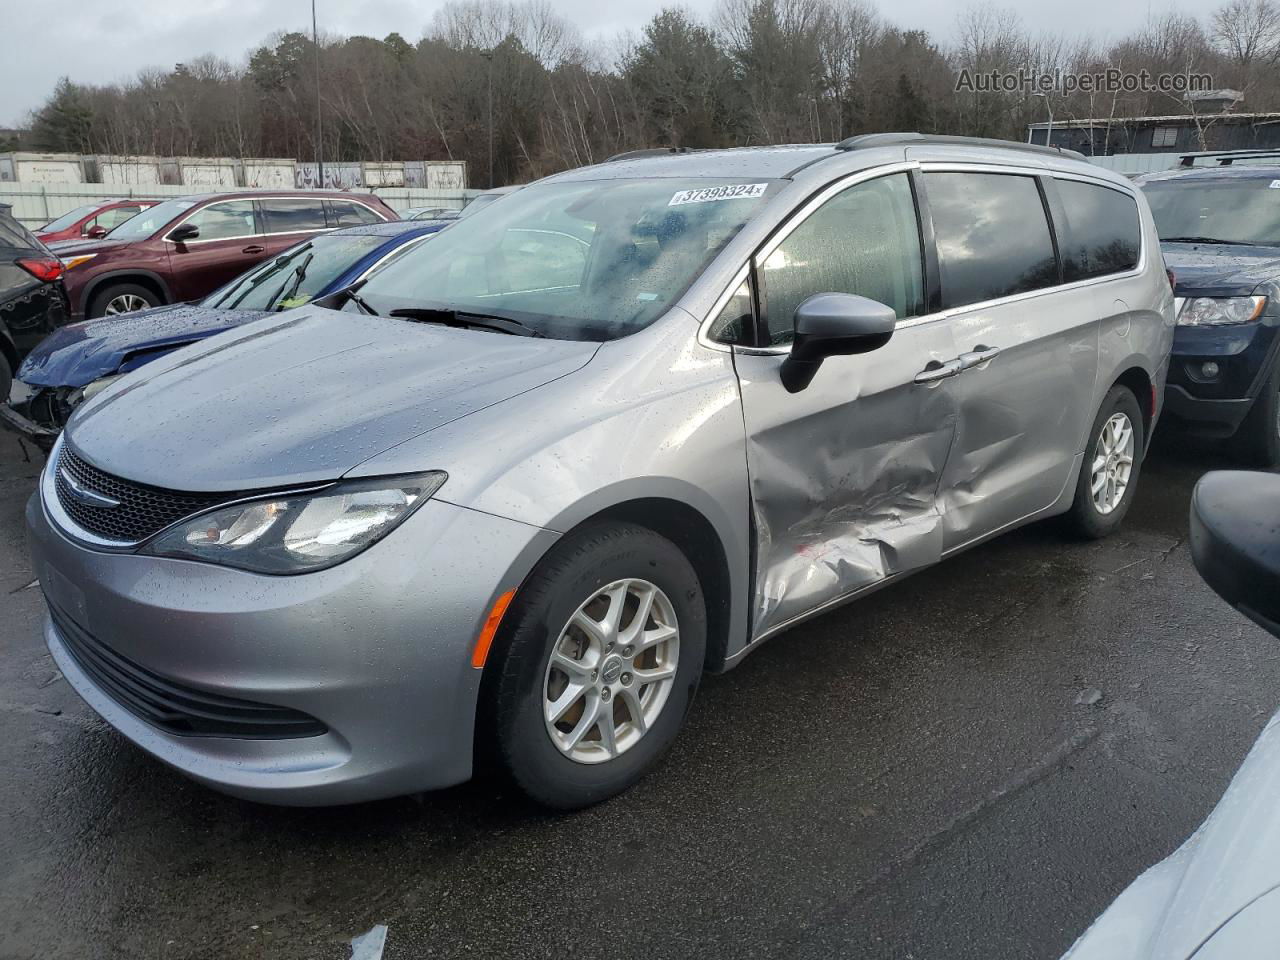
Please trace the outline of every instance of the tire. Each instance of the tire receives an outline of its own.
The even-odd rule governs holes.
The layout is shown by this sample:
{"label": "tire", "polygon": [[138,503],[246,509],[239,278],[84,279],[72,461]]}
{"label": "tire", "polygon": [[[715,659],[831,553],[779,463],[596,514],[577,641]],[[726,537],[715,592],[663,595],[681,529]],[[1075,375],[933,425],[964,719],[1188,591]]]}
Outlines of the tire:
{"label": "tire", "polygon": [[8,401],[12,386],[14,371],[10,368],[8,357],[0,350],[0,403],[7,403]]}
{"label": "tire", "polygon": [[1276,364],[1265,380],[1261,390],[1230,442],[1233,454],[1249,465],[1262,468],[1272,468],[1280,464],[1280,363]]}
{"label": "tire", "polygon": [[[667,539],[646,528],[624,523],[600,523],[568,535],[551,550],[520,589],[500,629],[482,687],[481,733],[497,771],[536,803],[563,811],[596,804],[629,788],[653,768],[674,741],[693,700],[701,676],[706,640],[706,607],[698,577],[685,555]],[[676,636],[629,653],[627,633],[638,617],[638,604],[648,591],[644,585],[653,586],[650,616],[644,620],[652,640],[676,627]],[[580,613],[594,622],[606,621],[615,601],[601,594],[608,588],[621,604],[618,630],[593,639],[576,625]],[[568,706],[555,726],[545,712],[553,701]],[[671,678],[643,683],[640,670],[658,674],[674,666]],[[611,752],[604,732],[607,721],[616,741]],[[634,718],[634,707],[646,721],[642,733]],[[600,720],[591,721],[593,707],[601,709]],[[564,654],[551,666],[553,650]]]}
{"label": "tire", "polygon": [[131,312],[161,305],[162,299],[152,290],[139,284],[124,283],[110,285],[95,293],[88,315],[91,319],[120,313]]}
{"label": "tire", "polygon": [[[1092,425],[1084,459],[1077,480],[1074,501],[1065,518],[1069,530],[1077,536],[1086,539],[1099,539],[1113,533],[1120,525],[1134,498],[1144,450],[1145,432],[1143,416],[1135,396],[1126,386],[1114,386],[1106,396]],[[1108,443],[1116,439],[1114,429],[1104,438],[1104,428],[1117,422],[1128,430],[1128,440],[1116,443],[1117,453],[1113,455],[1107,452]],[[1103,488],[1095,498],[1094,485],[1101,467]],[[1116,478],[1109,483],[1107,476]]]}

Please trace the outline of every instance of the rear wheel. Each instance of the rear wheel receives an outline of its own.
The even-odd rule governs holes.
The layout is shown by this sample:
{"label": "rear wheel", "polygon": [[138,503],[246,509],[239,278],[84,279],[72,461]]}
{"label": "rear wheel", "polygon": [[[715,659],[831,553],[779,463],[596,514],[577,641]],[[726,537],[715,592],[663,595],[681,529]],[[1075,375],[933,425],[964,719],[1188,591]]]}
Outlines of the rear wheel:
{"label": "rear wheel", "polygon": [[1230,441],[1234,453],[1248,464],[1269,469],[1280,464],[1280,364],[1276,365],[1268,376],[1247,415]]}
{"label": "rear wheel", "polygon": [[1075,499],[1066,519],[1073,532],[1087,540],[1108,536],[1119,527],[1134,498],[1144,447],[1144,424],[1142,414],[1135,396],[1126,386],[1114,386],[1104,399],[1091,430],[1090,439],[1077,481]]}
{"label": "rear wheel", "polygon": [[697,575],[681,550],[655,532],[628,524],[600,524],[572,534],[554,548],[520,590],[501,632],[486,686],[482,718],[491,728],[488,738],[499,767],[531,799],[551,808],[572,809],[595,804],[630,787],[654,766],[674,740],[695,694],[702,670],[706,630],[705,606]]}
{"label": "rear wheel", "polygon": [[124,314],[160,305],[161,299],[151,290],[139,284],[112,284],[96,294],[89,312],[89,317],[94,318]]}

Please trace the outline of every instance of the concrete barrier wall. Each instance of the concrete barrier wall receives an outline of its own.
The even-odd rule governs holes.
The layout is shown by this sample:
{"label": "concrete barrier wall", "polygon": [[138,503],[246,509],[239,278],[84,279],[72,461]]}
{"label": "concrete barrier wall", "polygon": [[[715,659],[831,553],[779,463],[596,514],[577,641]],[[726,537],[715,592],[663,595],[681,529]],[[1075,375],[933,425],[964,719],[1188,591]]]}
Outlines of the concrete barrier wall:
{"label": "concrete barrier wall", "polygon": [[[240,188],[206,188],[194,189],[188,186],[158,184],[134,186],[89,183],[73,184],[47,184],[12,182],[0,182],[0,202],[12,205],[14,217],[30,228],[42,225],[82,205],[102,200],[135,197],[162,198],[188,195],[199,192],[237,192]],[[431,190],[402,187],[352,191],[375,194],[395,210],[401,211],[410,207],[445,207],[460,208],[480,190]],[[272,192],[290,192],[284,189]]]}

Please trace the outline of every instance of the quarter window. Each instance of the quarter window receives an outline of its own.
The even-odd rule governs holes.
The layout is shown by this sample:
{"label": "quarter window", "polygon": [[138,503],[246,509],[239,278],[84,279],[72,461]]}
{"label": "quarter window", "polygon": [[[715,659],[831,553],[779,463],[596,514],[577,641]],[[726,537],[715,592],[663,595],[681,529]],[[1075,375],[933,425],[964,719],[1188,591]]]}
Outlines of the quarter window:
{"label": "quarter window", "polygon": [[343,227],[382,222],[380,217],[370,209],[362,204],[346,200],[331,200],[326,202],[328,209],[330,227]]}
{"label": "quarter window", "polygon": [[936,240],[944,308],[953,308],[1051,286],[1058,282],[1058,268],[1048,221],[1037,184],[1031,176],[959,172],[935,172],[924,175]]}
{"label": "quarter window", "polygon": [[753,312],[750,280],[744,280],[735,291],[710,326],[708,333],[710,339],[723,343],[748,345],[752,343],[753,333]]}
{"label": "quarter window", "polygon": [[836,195],[803,221],[756,269],[764,291],[767,345],[789,344],[793,338],[793,314],[801,302],[813,294],[831,292],[857,294],[891,306],[900,320],[923,313],[923,264],[918,223],[911,187],[906,174],[894,174],[852,186]]}
{"label": "quarter window", "polygon": [[1138,263],[1140,244],[1140,226],[1137,205],[1133,198],[1119,191],[1078,181],[1058,180],[1057,185],[1065,211],[1066,222],[1059,234],[1065,282],[1132,270]]}
{"label": "quarter window", "polygon": [[253,200],[234,200],[214,203],[198,211],[185,221],[199,229],[198,241],[227,239],[251,236],[258,234],[255,219]]}
{"label": "quarter window", "polygon": [[259,202],[265,221],[265,232],[269,234],[293,233],[327,229],[323,201],[304,199],[264,199]]}

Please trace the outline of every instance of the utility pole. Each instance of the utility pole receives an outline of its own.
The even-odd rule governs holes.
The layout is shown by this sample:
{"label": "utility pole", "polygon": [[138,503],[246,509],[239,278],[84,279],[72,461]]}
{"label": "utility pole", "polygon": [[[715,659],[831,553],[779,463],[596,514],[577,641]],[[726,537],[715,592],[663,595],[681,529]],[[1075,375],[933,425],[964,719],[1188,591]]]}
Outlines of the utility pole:
{"label": "utility pole", "polygon": [[481,53],[488,63],[488,106],[487,110],[488,116],[487,122],[488,126],[488,186],[491,190],[494,186],[494,145],[493,102],[493,68],[494,50],[490,49]]}
{"label": "utility pole", "polygon": [[[1043,98],[1048,112],[1048,121],[1045,146],[1052,146],[1052,138],[1054,121],[1050,94],[1045,91],[1040,93],[1033,93],[1032,96]],[[1031,142],[1031,132],[1029,131],[1028,138],[1028,142]]]}
{"label": "utility pole", "polygon": [[322,136],[323,138],[321,99],[321,69],[316,12],[316,0],[311,0],[313,35],[313,41],[315,60],[316,126],[316,150],[318,185],[321,189],[325,186]]}

